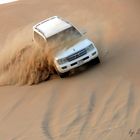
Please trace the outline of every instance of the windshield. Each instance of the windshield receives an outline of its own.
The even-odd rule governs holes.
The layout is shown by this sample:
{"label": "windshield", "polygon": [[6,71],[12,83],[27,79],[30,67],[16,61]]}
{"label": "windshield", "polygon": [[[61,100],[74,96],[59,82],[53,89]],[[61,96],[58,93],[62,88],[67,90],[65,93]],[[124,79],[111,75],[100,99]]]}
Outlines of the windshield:
{"label": "windshield", "polygon": [[64,47],[69,46],[70,46],[75,43],[78,42],[78,41],[82,36],[80,32],[72,26],[73,27],[71,27],[56,34],[52,36],[47,39],[49,44],[51,44],[49,43],[53,44],[57,43],[57,47],[59,45],[60,47],[60,45]]}

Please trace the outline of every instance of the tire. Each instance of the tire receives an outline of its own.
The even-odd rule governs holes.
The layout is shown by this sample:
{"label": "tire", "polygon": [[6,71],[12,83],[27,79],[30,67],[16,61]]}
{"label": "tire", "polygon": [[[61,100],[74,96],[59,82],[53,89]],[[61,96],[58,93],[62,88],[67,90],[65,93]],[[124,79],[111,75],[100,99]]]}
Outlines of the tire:
{"label": "tire", "polygon": [[93,60],[95,60],[96,64],[100,63],[100,61],[99,57],[97,57]]}
{"label": "tire", "polygon": [[94,64],[95,65],[100,63],[100,61],[99,57],[96,57],[96,58],[92,60],[92,64]]}
{"label": "tire", "polygon": [[65,78],[69,76],[69,72],[62,73],[58,72],[57,71],[58,75],[62,78]]}

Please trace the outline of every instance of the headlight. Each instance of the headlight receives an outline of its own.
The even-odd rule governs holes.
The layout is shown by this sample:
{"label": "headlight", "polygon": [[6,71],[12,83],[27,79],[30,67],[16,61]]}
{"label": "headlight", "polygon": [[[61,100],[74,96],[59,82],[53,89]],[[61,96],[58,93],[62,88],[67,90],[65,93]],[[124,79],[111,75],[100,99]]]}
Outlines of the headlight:
{"label": "headlight", "polygon": [[86,48],[87,52],[89,52],[94,49],[94,46],[92,44],[90,45]]}
{"label": "headlight", "polygon": [[59,65],[66,63],[67,61],[67,59],[65,58],[61,58],[63,59],[59,59],[57,60],[58,64],[61,64]]}

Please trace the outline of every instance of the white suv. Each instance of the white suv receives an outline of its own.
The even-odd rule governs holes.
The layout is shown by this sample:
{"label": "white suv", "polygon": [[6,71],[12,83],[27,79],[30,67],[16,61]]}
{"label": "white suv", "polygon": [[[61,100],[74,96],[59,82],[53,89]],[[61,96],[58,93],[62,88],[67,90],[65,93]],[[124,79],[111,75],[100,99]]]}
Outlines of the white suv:
{"label": "white suv", "polygon": [[93,42],[88,39],[84,36],[84,33],[80,31],[74,26],[69,22],[57,16],[54,16],[52,17],[42,21],[34,26],[33,27],[34,37],[34,41],[39,42],[37,43],[42,43],[42,41],[46,43],[54,43],[57,39],[57,45],[58,43],[60,47],[61,45],[61,50],[59,47],[59,51],[55,54],[53,61],[54,64],[53,64],[56,71],[59,75],[61,77],[65,77],[68,75],[69,71],[86,63],[92,60],[94,60],[95,63],[99,63],[100,61],[98,57],[98,51]]}

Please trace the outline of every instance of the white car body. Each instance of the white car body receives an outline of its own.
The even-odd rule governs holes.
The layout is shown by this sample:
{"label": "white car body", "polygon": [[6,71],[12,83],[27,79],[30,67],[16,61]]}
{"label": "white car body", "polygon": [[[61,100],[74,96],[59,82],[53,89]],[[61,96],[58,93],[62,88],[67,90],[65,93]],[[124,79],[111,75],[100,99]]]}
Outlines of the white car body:
{"label": "white car body", "polygon": [[[54,63],[56,71],[57,71],[62,74],[67,72],[88,62],[98,57],[98,51],[93,42],[86,38],[83,38],[83,39],[77,42],[73,45],[71,46],[67,49],[63,49],[62,51],[58,52],[54,58]],[[49,38],[64,31],[72,27],[73,28],[82,36],[84,36],[85,35],[81,32],[69,22],[57,16],[54,16],[52,17],[42,21],[34,26],[33,28],[34,34],[37,34],[44,40],[45,40],[47,44],[48,37]],[[36,40],[35,37],[35,35],[34,36],[34,40]]]}

